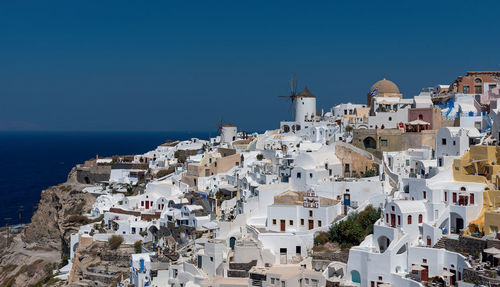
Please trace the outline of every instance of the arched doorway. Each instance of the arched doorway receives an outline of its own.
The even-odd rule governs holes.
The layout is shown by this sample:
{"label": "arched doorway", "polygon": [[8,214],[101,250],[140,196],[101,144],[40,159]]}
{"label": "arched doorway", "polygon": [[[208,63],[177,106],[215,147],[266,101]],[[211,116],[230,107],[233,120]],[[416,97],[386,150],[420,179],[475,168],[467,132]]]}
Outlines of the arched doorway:
{"label": "arched doorway", "polygon": [[380,253],[382,253],[386,251],[391,242],[389,238],[385,236],[380,236],[377,240],[379,247]]}
{"label": "arched doorway", "polygon": [[234,250],[236,239],[235,237],[230,237],[229,244],[231,249]]}
{"label": "arched doorway", "polygon": [[363,140],[364,148],[367,149],[376,149],[376,142],[374,138],[372,137],[367,137]]}
{"label": "arched doorway", "polygon": [[450,214],[450,231],[453,233],[459,234],[460,230],[464,228],[464,221],[462,217],[458,214],[454,212],[453,212],[451,213]]}
{"label": "arched doorway", "polygon": [[356,270],[352,270],[351,273],[352,282],[361,284],[360,273]]}

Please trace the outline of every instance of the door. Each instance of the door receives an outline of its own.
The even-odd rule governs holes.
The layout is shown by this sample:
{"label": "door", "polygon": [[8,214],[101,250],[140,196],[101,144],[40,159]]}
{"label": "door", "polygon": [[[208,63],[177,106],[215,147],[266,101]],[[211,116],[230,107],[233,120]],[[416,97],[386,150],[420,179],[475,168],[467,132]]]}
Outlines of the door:
{"label": "door", "polygon": [[146,201],[145,204],[145,208],[148,209],[149,209],[149,201]]}
{"label": "door", "polygon": [[431,238],[429,237],[427,237],[427,246],[431,246]]}
{"label": "door", "polygon": [[462,218],[457,218],[456,221],[456,231],[458,234],[459,230],[460,230],[464,228],[464,223]]}
{"label": "door", "polygon": [[235,237],[231,237],[230,240],[230,247],[233,251],[234,249],[236,239]]}
{"label": "door", "polygon": [[396,219],[396,218],[395,214],[391,214],[391,227],[392,227],[394,228],[396,224],[395,225]]}
{"label": "door", "polygon": [[280,231],[284,232],[286,228],[286,221],[284,220],[280,220]]}
{"label": "door", "polygon": [[421,281],[427,281],[428,279],[428,266],[426,265],[422,265],[423,269],[424,268],[421,272]]}
{"label": "door", "polygon": [[308,223],[309,227],[308,225],[309,228],[308,229],[310,230],[314,228],[314,220],[309,220]]}

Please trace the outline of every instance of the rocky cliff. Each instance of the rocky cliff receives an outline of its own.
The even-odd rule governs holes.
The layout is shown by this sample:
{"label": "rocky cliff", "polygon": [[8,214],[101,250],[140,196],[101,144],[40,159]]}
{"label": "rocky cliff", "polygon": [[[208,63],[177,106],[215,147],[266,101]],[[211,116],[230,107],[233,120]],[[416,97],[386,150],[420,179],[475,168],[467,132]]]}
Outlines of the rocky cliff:
{"label": "rocky cliff", "polygon": [[31,223],[27,224],[18,234],[10,234],[10,241],[6,240],[6,230],[2,230],[2,247],[0,263],[0,286],[5,286],[58,285],[62,283],[52,278],[52,270],[63,264],[62,260],[69,252],[68,248],[71,234],[77,232],[80,226],[88,223],[88,219],[80,214],[89,212],[93,203],[95,202],[96,196],[88,193],[82,193],[83,188],[89,185],[78,182],[78,166],[71,170],[65,183],[49,188],[41,192],[41,197],[37,210],[33,216]]}

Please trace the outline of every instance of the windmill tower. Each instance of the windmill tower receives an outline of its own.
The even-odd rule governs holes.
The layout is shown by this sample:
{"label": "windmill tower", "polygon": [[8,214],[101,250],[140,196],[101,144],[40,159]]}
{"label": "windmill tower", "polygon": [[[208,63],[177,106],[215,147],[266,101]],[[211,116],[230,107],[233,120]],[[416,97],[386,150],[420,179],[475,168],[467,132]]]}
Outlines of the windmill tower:
{"label": "windmill tower", "polygon": [[222,118],[221,118],[217,124],[217,128],[220,134],[221,138],[220,144],[228,144],[236,140],[237,136],[237,127],[229,123],[224,124]]}

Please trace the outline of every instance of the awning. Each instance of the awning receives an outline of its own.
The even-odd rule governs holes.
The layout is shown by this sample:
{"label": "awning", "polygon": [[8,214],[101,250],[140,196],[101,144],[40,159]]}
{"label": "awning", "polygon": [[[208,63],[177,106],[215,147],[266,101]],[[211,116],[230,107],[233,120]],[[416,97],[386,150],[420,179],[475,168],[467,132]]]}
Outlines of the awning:
{"label": "awning", "polygon": [[411,268],[411,271],[421,271],[426,269],[420,265],[416,264],[413,264]]}
{"label": "awning", "polygon": [[443,276],[450,277],[448,276],[452,276],[455,274],[447,270],[443,270],[441,275]]}
{"label": "awning", "polygon": [[500,249],[494,248],[496,247],[492,247],[490,248],[482,250],[486,253],[491,254],[500,254]]}
{"label": "awning", "polygon": [[431,124],[427,122],[422,120],[415,120],[410,122],[409,121],[408,125],[429,125]]}

